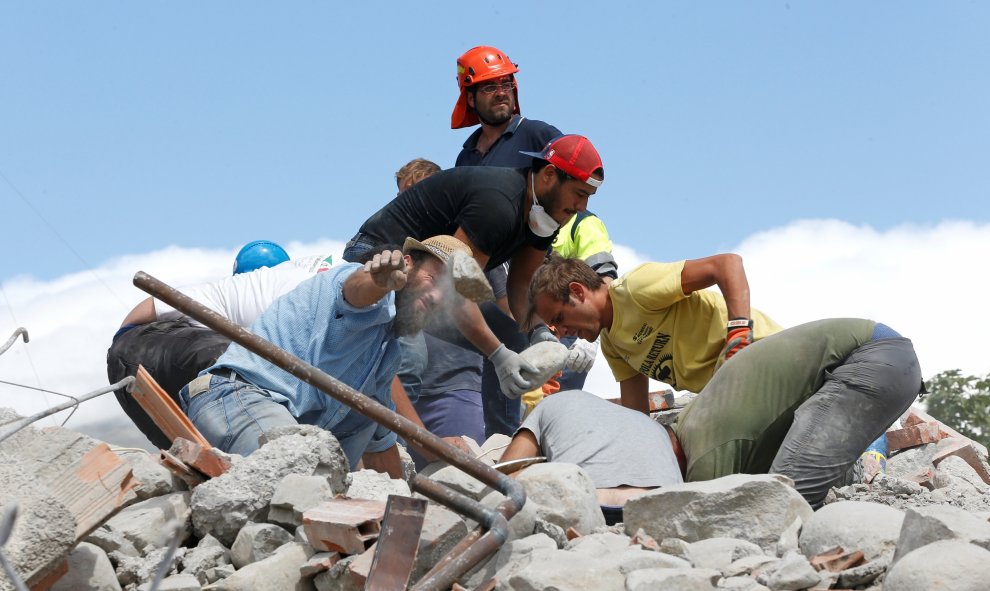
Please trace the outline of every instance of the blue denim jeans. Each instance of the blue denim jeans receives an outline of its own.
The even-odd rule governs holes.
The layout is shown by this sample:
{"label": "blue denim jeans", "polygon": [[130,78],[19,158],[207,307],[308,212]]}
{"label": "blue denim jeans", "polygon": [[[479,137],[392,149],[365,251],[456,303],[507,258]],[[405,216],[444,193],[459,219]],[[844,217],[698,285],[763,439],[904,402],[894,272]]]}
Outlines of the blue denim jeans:
{"label": "blue denim jeans", "polygon": [[359,232],[346,243],[342,256],[343,260],[350,262],[360,262],[360,258],[380,245],[371,238]]}
{"label": "blue denim jeans", "polygon": [[[588,372],[579,373],[565,368],[561,377],[556,379],[560,386],[560,391],[573,390],[583,390],[586,380],[588,376]],[[576,342],[577,337],[570,336],[560,337],[560,342],[569,348]]]}
{"label": "blue denim jeans", "polygon": [[[209,389],[190,398],[188,385],[180,390],[179,397],[181,406],[195,426],[212,445],[226,452],[246,456],[259,448],[258,439],[264,433],[277,427],[300,424],[286,407],[273,400],[268,391],[246,382],[218,376],[211,376]],[[376,430],[377,424],[356,412],[349,412],[345,418],[331,429],[331,433],[338,439],[353,471],[364,453]]]}

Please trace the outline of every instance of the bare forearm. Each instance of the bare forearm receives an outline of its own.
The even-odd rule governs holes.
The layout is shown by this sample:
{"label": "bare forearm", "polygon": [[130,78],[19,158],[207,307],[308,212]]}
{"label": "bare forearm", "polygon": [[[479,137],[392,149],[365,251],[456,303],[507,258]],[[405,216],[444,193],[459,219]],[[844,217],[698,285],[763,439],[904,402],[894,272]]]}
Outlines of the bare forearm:
{"label": "bare forearm", "polygon": [[157,320],[155,312],[153,298],[148,297],[140,303],[126,316],[121,325],[135,324],[139,325],[153,322]]}
{"label": "bare forearm", "polygon": [[642,412],[649,415],[649,397],[648,393],[649,379],[644,375],[639,374],[620,382],[620,394],[622,406]]}
{"label": "bare forearm", "polygon": [[365,468],[388,474],[393,479],[403,479],[403,471],[400,457],[398,451],[398,446],[397,444],[381,452],[367,452],[361,457]]}

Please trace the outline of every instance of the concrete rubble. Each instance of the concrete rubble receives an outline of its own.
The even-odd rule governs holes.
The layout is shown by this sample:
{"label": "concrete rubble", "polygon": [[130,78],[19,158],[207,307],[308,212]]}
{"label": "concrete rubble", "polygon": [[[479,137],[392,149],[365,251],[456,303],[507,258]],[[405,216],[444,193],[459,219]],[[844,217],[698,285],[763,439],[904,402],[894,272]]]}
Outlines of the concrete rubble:
{"label": "concrete rubble", "polygon": [[[871,481],[833,488],[824,507],[814,512],[783,476],[741,475],[659,489],[629,500],[622,525],[605,526],[589,477],[577,465],[537,464],[517,476],[529,495],[526,506],[509,524],[509,540],[495,553],[461,577],[457,588],[597,590],[685,589],[756,591],[850,589],[909,591],[917,589],[985,589],[990,569],[990,477],[982,447],[919,417],[895,426],[898,449],[888,460],[887,471]],[[60,591],[147,589],[175,534],[181,542],[159,591],[276,589],[359,590],[370,571],[388,495],[411,495],[407,484],[370,471],[352,472],[332,435],[308,426],[270,433],[260,450],[248,457],[233,456],[213,478],[196,468],[189,470],[201,483],[191,489],[155,456],[121,449],[117,465],[103,443],[59,428],[28,429],[0,445],[0,502],[18,502],[19,519],[2,550],[32,586]],[[477,525],[432,501],[427,507],[410,580],[416,582]],[[103,499],[88,505],[102,511],[98,524],[72,512],[73,500],[60,497],[58,479],[72,479],[88,461],[124,476],[114,480],[119,499],[110,511]],[[452,467],[435,465],[423,472],[492,508],[505,497]],[[173,450],[194,464],[224,457],[183,444]],[[494,462],[507,440],[503,437],[480,445],[488,463]],[[3,579],[0,589],[13,588]]]}

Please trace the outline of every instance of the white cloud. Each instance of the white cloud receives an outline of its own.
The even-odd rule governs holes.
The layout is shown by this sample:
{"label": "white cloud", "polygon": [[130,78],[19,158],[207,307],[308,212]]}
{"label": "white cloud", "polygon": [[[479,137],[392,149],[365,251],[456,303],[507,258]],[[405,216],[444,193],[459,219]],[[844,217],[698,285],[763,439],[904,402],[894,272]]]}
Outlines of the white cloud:
{"label": "white cloud", "polygon": [[[744,256],[754,305],[787,326],[830,316],[868,317],[882,321],[914,340],[925,376],[956,367],[973,374],[990,372],[985,339],[990,330],[982,300],[990,287],[982,257],[990,251],[990,225],[948,221],[934,226],[904,226],[882,232],[833,220],[800,221],[749,237],[735,250]],[[105,353],[113,333],[129,309],[146,295],[130,284],[134,271],[143,270],[174,286],[208,281],[229,274],[235,251],[170,248],[158,252],[124,256],[107,262],[91,272],[77,273],[44,282],[22,277],[4,281],[0,304],[0,343],[19,325],[29,329],[31,343],[17,343],[0,358],[0,380],[37,386],[77,396],[106,385]],[[23,414],[34,413],[61,402],[60,398],[0,384],[0,405],[13,407]],[[78,425],[123,414],[111,394],[83,405],[69,425]],[[599,357],[589,377],[587,388],[605,397],[618,397],[618,388],[604,360]],[[327,252],[339,256],[343,242],[326,240],[318,243],[290,243],[286,250],[300,255]],[[649,258],[619,244],[614,251],[621,270],[627,270]]]}

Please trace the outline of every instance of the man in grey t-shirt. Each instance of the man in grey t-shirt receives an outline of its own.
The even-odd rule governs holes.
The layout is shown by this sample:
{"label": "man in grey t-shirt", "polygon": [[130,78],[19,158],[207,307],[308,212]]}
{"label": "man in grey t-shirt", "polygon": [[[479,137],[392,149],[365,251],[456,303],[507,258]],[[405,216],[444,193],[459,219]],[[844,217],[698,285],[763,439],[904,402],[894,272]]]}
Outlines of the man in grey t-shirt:
{"label": "man in grey t-shirt", "polygon": [[623,505],[627,499],[649,489],[683,482],[670,439],[663,427],[644,414],[628,409],[581,390],[569,390],[548,396],[533,410],[516,432],[501,461],[544,455],[551,461],[577,464],[588,473],[598,490],[599,502],[604,505]]}

